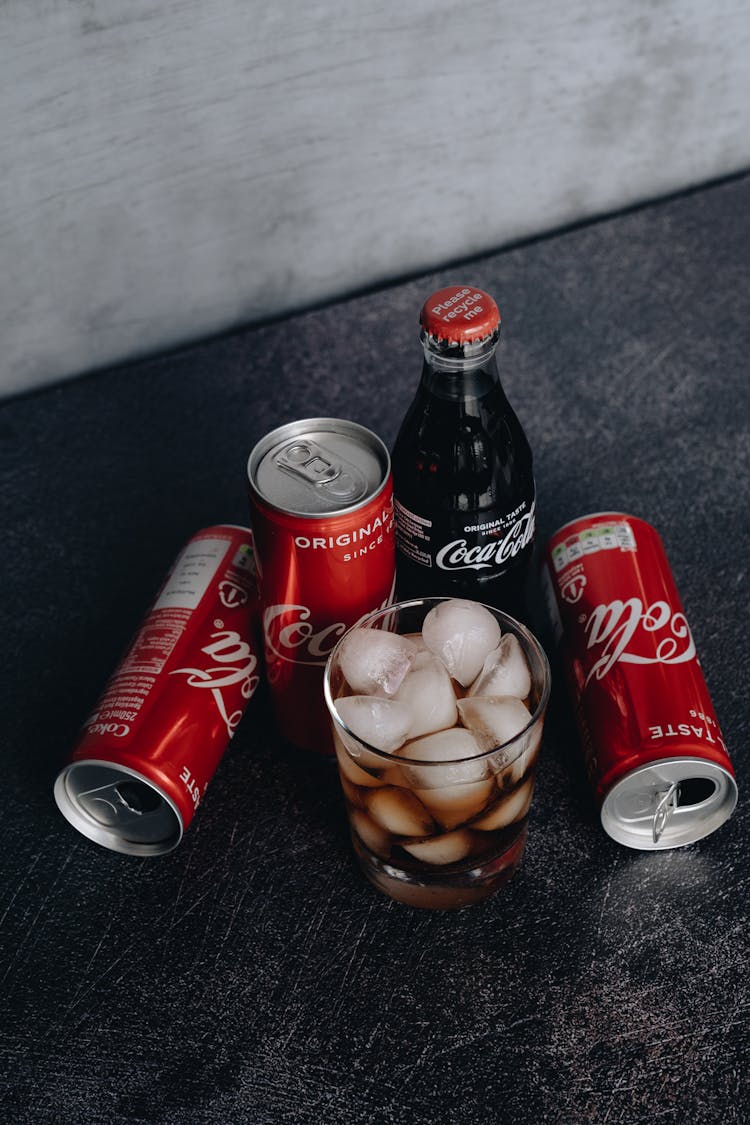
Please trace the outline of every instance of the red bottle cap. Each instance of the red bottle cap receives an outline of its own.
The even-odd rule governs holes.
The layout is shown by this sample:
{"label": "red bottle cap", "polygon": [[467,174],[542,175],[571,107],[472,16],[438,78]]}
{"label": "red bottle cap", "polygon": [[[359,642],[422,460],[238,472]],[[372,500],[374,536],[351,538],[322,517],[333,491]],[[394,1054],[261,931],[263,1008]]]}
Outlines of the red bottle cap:
{"label": "red bottle cap", "polygon": [[494,300],[485,292],[470,286],[457,285],[441,289],[432,294],[424,303],[420,317],[420,323],[424,332],[430,336],[454,344],[463,344],[483,339],[497,331],[500,323],[500,313]]}

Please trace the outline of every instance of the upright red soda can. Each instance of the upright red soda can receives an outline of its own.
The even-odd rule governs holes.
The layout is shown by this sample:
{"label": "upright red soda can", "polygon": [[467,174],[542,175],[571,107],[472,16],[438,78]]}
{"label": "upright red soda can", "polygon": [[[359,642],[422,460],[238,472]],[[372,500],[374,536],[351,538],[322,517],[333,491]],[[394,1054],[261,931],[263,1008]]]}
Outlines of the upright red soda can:
{"label": "upright red soda can", "polygon": [[252,524],[255,542],[267,677],[279,729],[286,740],[301,748],[333,754],[330,723],[323,696],[323,675],[328,655],[346,629],[367,613],[386,606],[393,598],[395,577],[392,483],[388,450],[379,438],[364,427],[348,420],[322,418],[301,420],[280,427],[264,437],[251,452],[248,463]]}
{"label": "upright red soda can", "polygon": [[645,850],[666,849],[694,842],[715,830],[732,814],[738,794],[734,774],[701,670],[694,642],[659,535],[648,523],[630,515],[608,512],[583,517],[564,526],[550,538],[543,565],[544,590],[575,709],[589,777],[600,809],[603,828],[619,843]]}
{"label": "upright red soda can", "polygon": [[113,850],[138,855],[163,854],[178,845],[260,680],[255,636],[258,608],[252,537],[249,529],[220,524],[201,531],[187,543],[173,565],[155,601],[83,727],[72,757],[56,779],[54,795],[62,814],[85,836]]}

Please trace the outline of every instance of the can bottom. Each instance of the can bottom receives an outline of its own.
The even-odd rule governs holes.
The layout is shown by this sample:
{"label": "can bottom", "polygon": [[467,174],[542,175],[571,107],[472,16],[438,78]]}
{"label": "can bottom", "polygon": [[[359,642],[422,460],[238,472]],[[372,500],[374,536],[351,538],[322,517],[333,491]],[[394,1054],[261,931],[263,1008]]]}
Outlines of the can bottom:
{"label": "can bottom", "polygon": [[70,763],[58,775],[54,788],[54,796],[59,809],[72,826],[98,844],[121,853],[144,856],[166,854],[178,845],[183,835],[182,817],[173,802],[150,780],[131,768],[113,763],[89,759]]}
{"label": "can bottom", "polygon": [[621,844],[640,850],[665,850],[693,843],[712,833],[731,816],[737,801],[737,784],[731,773],[709,760],[691,757],[664,759],[652,762],[629,773],[614,785],[605,798],[601,810],[601,823],[608,835]]}

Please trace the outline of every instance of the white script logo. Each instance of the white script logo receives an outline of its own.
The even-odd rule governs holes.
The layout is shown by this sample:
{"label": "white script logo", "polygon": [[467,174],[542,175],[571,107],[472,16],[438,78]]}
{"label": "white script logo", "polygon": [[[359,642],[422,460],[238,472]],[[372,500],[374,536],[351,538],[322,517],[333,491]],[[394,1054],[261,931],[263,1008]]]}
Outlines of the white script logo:
{"label": "white script logo", "polygon": [[487,542],[469,546],[467,539],[456,539],[440,549],[436,556],[436,563],[441,569],[449,571],[464,569],[472,569],[477,570],[502,566],[509,560],[513,558],[532,541],[535,529],[534,507],[530,511],[522,516],[507,532],[503,538],[492,539]]}
{"label": "white script logo", "polygon": [[263,616],[264,635],[268,654],[292,663],[311,665],[324,665],[328,655],[347,628],[345,623],[339,622],[328,625],[316,631],[310,620],[312,611],[304,605],[273,605],[266,609]]}
{"label": "white script logo", "polygon": [[206,668],[187,667],[173,670],[170,675],[186,675],[188,686],[211,691],[217,708],[226,725],[229,737],[231,738],[242,716],[244,708],[229,711],[224,693],[225,689],[239,685],[242,698],[249,701],[260,681],[256,671],[258,662],[249,645],[241,639],[237,631],[225,630],[210,634],[212,642],[200,650],[214,663]]}
{"label": "white script logo", "polygon": [[[352,623],[337,622],[317,628],[311,621],[312,613],[309,607],[297,604],[278,604],[269,606],[263,614],[263,626],[267,660],[270,665],[274,658],[291,663],[312,666],[324,666],[329,654]],[[378,609],[384,609],[392,602],[395,585],[395,577],[388,595],[379,606],[373,606],[365,610],[359,620]]]}
{"label": "white script logo", "polygon": [[[646,608],[640,598],[634,597],[623,601],[617,599],[607,604],[600,604],[592,612],[585,625],[588,636],[587,649],[592,649],[599,645],[604,646],[588,674],[586,684],[593,677],[600,681],[618,662],[637,664],[683,664],[695,658],[696,649],[687,621],[683,613],[673,611],[667,602],[658,600]],[[647,651],[647,655],[634,652],[627,647],[639,640],[648,642],[643,646]]]}

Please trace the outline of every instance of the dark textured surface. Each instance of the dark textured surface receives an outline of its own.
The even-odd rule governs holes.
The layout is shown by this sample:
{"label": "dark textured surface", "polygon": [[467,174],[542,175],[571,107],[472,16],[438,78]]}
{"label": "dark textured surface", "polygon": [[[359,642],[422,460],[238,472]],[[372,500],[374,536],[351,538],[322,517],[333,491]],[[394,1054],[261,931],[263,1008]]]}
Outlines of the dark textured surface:
{"label": "dark textured surface", "polygon": [[[11,1122],[277,1123],[588,1122],[743,1122],[750,1119],[748,944],[748,705],[748,269],[750,181],[742,180],[526,246],[327,309],[7,403],[0,414],[2,445],[5,667],[2,684],[0,1113]],[[362,420],[391,442],[419,375],[416,312],[430,288],[464,278],[495,293],[504,315],[502,379],[535,450],[542,538],[574,515],[614,507],[644,516],[662,532],[740,782],[740,805],[730,822],[703,842],[678,851],[646,855],[622,848],[604,836],[589,800],[560,678],[553,694],[524,867],[499,898],[457,914],[425,914],[389,903],[362,881],[353,864],[333,771],[279,747],[262,698],[255,700],[182,846],[167,858],[142,860],[111,854],[74,833],[52,803],[51,783],[89,708],[177,550],[194,529],[216,521],[246,522],[244,463],[251,446],[268,428],[294,417],[329,414]]]}

